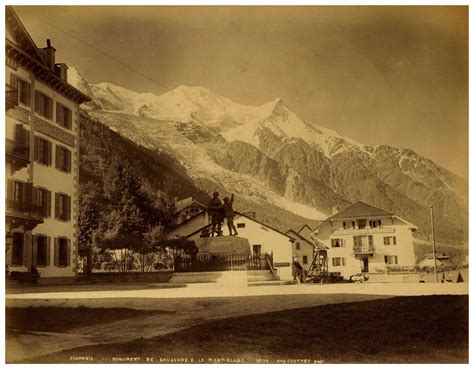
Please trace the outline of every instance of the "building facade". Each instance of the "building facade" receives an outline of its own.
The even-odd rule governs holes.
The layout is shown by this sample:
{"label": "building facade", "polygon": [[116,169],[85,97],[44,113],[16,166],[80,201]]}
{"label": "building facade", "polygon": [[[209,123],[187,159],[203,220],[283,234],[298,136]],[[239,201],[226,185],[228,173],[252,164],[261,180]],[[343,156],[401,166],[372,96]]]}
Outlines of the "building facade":
{"label": "building facade", "polygon": [[296,257],[301,266],[307,271],[308,271],[311,265],[314,255],[314,246],[313,242],[309,240],[300,233],[291,229],[286,232],[287,235],[291,237],[295,240],[292,244],[292,253],[293,257]]}
{"label": "building facade", "polygon": [[[255,219],[239,212],[235,212],[234,223],[238,232],[238,238],[243,238],[248,240],[250,248],[250,252],[254,255],[266,254],[273,254],[273,265],[280,280],[292,280],[292,245],[294,238],[258,221]],[[205,212],[201,212],[190,218],[180,224],[168,234],[168,239],[184,238],[195,241],[199,248],[200,239],[208,237],[209,218]],[[225,223],[223,227],[225,238],[227,231]]]}
{"label": "building facade", "polygon": [[67,83],[67,68],[65,64],[55,62],[55,51],[48,39],[46,48],[38,48],[11,7],[6,6],[6,203],[6,262],[9,272],[19,272],[30,271],[32,266],[36,267],[42,277],[73,277],[75,273],[75,261],[77,256],[79,173],[79,104],[89,101],[88,97]]}
{"label": "building facade", "polygon": [[396,215],[392,213],[372,206],[363,202],[357,202],[344,210],[332,216],[316,227],[312,234],[314,240],[323,244],[328,248],[328,270],[341,275],[347,279],[351,276],[360,273],[384,273],[390,270],[398,270],[404,268],[411,268],[416,265],[414,249],[413,234],[417,227]]}

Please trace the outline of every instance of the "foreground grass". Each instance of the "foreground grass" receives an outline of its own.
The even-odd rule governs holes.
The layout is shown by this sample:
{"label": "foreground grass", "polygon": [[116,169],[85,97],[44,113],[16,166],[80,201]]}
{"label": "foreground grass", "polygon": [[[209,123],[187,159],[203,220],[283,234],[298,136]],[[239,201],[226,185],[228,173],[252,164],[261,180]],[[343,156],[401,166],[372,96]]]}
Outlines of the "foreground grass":
{"label": "foreground grass", "polygon": [[6,331],[11,334],[27,331],[62,332],[66,332],[75,328],[109,323],[120,320],[135,318],[152,314],[167,313],[158,311],[146,311],[123,308],[95,308],[79,307],[75,308],[57,307],[31,307],[27,308],[6,308]]}
{"label": "foreground grass", "polygon": [[96,362],[117,362],[117,358],[140,358],[138,362],[146,362],[146,358],[154,358],[154,362],[183,358],[189,360],[209,362],[211,358],[229,360],[238,359],[247,362],[292,362],[296,360],[321,361],[328,363],[468,363],[468,296],[425,296],[421,297],[404,297],[362,302],[327,305],[212,321],[156,338],[122,343],[91,346],[69,350],[38,358],[33,362],[56,363],[69,363],[72,357],[89,356]]}

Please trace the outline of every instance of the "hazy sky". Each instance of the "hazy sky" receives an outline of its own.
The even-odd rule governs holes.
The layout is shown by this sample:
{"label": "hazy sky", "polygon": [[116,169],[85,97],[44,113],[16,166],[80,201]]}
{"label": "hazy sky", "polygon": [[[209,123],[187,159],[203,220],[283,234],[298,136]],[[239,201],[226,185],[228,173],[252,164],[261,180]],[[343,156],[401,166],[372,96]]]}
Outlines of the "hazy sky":
{"label": "hazy sky", "polygon": [[374,145],[385,144],[412,149],[467,179],[468,103],[468,15],[466,7],[135,7],[14,7],[39,48],[44,46],[47,37],[57,49],[57,61],[76,66],[91,83],[110,82],[141,92],[163,93],[167,90],[144,78],[44,22],[40,18],[65,30],[76,37],[117,58],[171,89],[179,85],[202,86],[242,104],[259,105],[279,97],[302,118],[337,131],[360,142]]}

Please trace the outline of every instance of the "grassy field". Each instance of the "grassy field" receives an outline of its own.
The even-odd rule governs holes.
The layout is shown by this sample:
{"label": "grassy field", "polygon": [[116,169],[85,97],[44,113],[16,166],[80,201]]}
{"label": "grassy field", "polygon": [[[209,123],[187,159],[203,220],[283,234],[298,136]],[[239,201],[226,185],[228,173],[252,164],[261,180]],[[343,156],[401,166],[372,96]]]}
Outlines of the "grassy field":
{"label": "grassy field", "polygon": [[[270,362],[321,361],[328,363],[468,363],[468,296],[422,296],[418,297],[401,297],[363,302],[328,305],[211,321],[156,338],[122,343],[90,346],[69,350],[35,359],[34,362],[51,363],[69,363],[71,357],[87,356],[94,358],[94,362],[117,362],[117,358],[138,357],[141,363],[152,357],[154,362],[178,360],[182,359],[207,362],[211,359],[218,361]],[[41,319],[45,318],[52,330],[63,324],[53,309],[42,309]],[[77,314],[71,310],[67,324],[72,324]],[[21,319],[9,321],[10,328],[21,323]]]}
{"label": "grassy field", "polygon": [[153,311],[149,311],[121,308],[95,308],[79,307],[75,308],[57,307],[31,307],[27,308],[6,308],[6,327],[7,333],[12,334],[15,332],[32,331],[59,332],[66,332],[72,329],[99,324],[104,324],[123,319],[137,318],[141,316],[147,316],[151,314],[158,314],[169,313],[157,310]]}

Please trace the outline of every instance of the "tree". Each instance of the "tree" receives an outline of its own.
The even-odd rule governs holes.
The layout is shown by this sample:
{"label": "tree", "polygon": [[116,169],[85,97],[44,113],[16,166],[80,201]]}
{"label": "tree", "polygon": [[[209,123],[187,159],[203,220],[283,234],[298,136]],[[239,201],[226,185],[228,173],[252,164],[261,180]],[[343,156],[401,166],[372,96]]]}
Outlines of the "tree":
{"label": "tree", "polygon": [[106,174],[104,191],[108,209],[101,216],[100,225],[94,233],[93,242],[104,249],[114,250],[114,256],[116,250],[120,250],[120,259],[122,272],[128,270],[134,253],[138,253],[140,268],[144,272],[146,264],[146,255],[156,250],[163,237],[163,231],[174,224],[174,207],[163,198],[154,198],[145,191],[140,180],[132,170],[115,157],[110,169]]}
{"label": "tree", "polygon": [[86,274],[91,274],[93,267],[93,234],[98,229],[101,217],[101,213],[104,207],[104,196],[100,188],[96,184],[89,182],[80,186],[79,205],[79,229],[78,240],[80,249],[85,250],[87,255]]}

